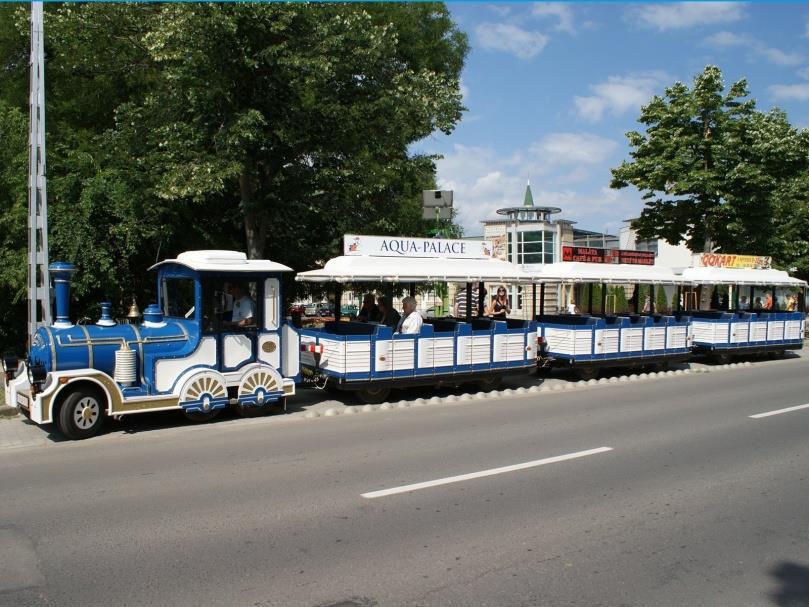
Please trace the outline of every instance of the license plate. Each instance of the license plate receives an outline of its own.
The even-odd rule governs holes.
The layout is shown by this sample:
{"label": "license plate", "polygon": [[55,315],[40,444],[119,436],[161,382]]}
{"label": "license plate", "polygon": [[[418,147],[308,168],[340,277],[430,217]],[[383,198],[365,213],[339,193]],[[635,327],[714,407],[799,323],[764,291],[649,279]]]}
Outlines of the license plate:
{"label": "license plate", "polygon": [[27,395],[21,394],[18,393],[16,396],[17,405],[29,410],[29,399]]}

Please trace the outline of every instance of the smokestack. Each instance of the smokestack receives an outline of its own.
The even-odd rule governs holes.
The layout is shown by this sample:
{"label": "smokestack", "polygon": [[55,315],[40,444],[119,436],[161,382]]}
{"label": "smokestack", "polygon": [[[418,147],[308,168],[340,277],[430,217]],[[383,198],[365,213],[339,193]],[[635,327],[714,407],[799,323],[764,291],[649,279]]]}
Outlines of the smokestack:
{"label": "smokestack", "polygon": [[53,326],[57,328],[66,328],[72,326],[69,315],[70,289],[70,282],[73,274],[77,269],[75,265],[67,262],[54,262],[49,267],[49,272],[54,283],[56,314],[55,322]]}

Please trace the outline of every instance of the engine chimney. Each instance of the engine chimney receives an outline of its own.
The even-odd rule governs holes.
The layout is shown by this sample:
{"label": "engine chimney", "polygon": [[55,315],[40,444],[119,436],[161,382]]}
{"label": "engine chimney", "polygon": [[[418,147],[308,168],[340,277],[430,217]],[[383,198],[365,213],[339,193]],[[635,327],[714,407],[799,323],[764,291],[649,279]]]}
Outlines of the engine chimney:
{"label": "engine chimney", "polygon": [[55,296],[56,316],[55,321],[53,326],[57,328],[66,328],[72,326],[69,315],[70,293],[70,285],[71,279],[77,268],[74,264],[63,262],[54,262],[49,267],[49,272],[53,280]]}

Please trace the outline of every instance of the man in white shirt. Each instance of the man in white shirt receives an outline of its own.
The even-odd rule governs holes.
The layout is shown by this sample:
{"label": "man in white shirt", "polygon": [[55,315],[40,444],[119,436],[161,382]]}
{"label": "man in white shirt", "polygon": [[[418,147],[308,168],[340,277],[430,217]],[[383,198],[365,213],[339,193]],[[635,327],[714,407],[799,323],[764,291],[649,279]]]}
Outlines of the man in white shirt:
{"label": "man in white shirt", "polygon": [[255,313],[255,304],[247,293],[242,285],[235,283],[231,285],[231,294],[233,297],[233,305],[231,321],[225,324],[229,327],[244,327],[256,324],[255,323],[254,317]]}
{"label": "man in white shirt", "polygon": [[419,334],[423,323],[423,319],[418,311],[416,311],[416,301],[414,297],[410,296],[403,298],[402,303],[403,311],[402,316],[396,328],[396,333],[407,334]]}

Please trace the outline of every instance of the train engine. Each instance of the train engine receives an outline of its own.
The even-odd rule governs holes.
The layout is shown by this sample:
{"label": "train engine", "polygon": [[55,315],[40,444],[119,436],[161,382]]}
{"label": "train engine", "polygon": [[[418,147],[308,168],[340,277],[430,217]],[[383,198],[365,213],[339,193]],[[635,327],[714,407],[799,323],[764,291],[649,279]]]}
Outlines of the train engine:
{"label": "train engine", "polygon": [[156,265],[158,302],[146,307],[141,324],[119,324],[110,317],[110,303],[101,303],[101,316],[95,324],[73,324],[69,317],[70,279],[76,268],[70,263],[54,263],[49,268],[54,285],[56,308],[55,322],[36,331],[26,361],[9,355],[3,357],[6,403],[16,406],[36,424],[54,423],[67,438],[82,439],[98,433],[105,417],[166,410],[180,410],[192,421],[207,421],[229,405],[245,415],[259,407],[286,405],[286,398],[295,393],[295,382],[300,379],[298,332],[282,317],[281,274],[292,269],[268,260],[248,260],[243,252],[208,250],[186,252]]}

